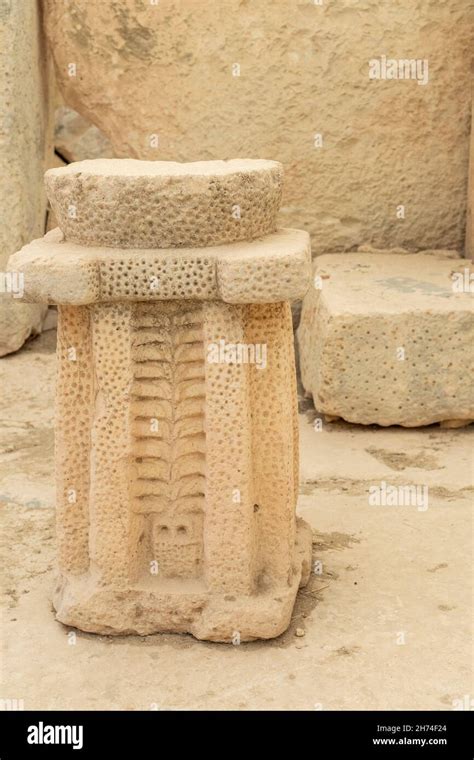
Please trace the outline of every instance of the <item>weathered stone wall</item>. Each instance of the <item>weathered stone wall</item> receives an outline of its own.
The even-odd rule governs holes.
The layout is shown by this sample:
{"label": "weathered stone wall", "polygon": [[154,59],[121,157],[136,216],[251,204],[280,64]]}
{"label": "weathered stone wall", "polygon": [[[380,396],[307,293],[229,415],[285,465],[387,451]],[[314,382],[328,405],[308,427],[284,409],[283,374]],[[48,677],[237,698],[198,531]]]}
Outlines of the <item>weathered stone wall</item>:
{"label": "weathered stone wall", "polygon": [[[44,234],[46,216],[46,198],[43,186],[43,173],[52,161],[52,67],[48,64],[39,3],[34,0],[0,0],[0,80],[2,84],[0,122],[0,270],[4,273],[8,257],[26,243]],[[28,336],[41,330],[45,308],[39,305],[14,302],[10,294],[0,294],[0,356],[19,349]]]}
{"label": "weathered stone wall", "polygon": [[[310,230],[314,253],[351,249],[364,242],[382,247],[429,248],[462,248],[465,234],[470,108],[470,53],[473,21],[468,0],[340,0],[322,0],[322,6],[311,0],[219,0],[124,0],[108,3],[86,0],[46,0],[47,30],[65,102],[100,127],[111,140],[118,156],[185,161],[243,156],[277,159],[285,165],[285,190],[281,223]],[[420,85],[415,79],[369,80],[369,60],[386,58],[428,60],[428,82]],[[404,218],[397,218],[398,206],[404,206]]]}
{"label": "weathered stone wall", "polygon": [[466,258],[474,259],[474,98],[472,104],[471,129],[469,158],[467,212],[466,237],[465,246],[465,252]]}

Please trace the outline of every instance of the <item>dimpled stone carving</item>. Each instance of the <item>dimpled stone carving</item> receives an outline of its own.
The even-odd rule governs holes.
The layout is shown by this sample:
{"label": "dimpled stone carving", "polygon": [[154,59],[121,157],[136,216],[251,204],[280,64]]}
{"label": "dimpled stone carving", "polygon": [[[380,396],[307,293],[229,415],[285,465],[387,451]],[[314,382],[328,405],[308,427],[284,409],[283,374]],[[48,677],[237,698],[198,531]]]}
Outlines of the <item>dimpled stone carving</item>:
{"label": "dimpled stone carving", "polygon": [[[79,183],[82,163],[48,173],[48,192],[63,227],[26,246],[10,260],[10,268],[25,272],[25,300],[58,304],[57,463],[57,518],[59,575],[53,599],[59,621],[85,630],[101,633],[189,632],[198,638],[229,642],[275,637],[288,627],[298,587],[306,583],[310,569],[311,533],[308,525],[294,517],[298,488],[298,448],[295,375],[290,300],[305,295],[311,270],[308,234],[294,230],[276,230],[281,165],[264,161],[213,162],[184,165],[145,162],[133,161],[110,160],[87,163],[89,182]],[[74,197],[77,219],[91,213],[94,219],[74,231],[64,210]],[[141,202],[156,224],[144,226],[138,210]],[[231,215],[236,204],[242,209],[239,223]]]}
{"label": "dimpled stone carving", "polygon": [[418,426],[447,421],[468,422],[474,419],[474,395],[472,387],[474,327],[472,262],[433,254],[349,253],[317,257],[314,270],[314,286],[309,289],[304,299],[298,335],[302,381],[305,389],[312,394],[317,410],[355,423],[388,425]]}
{"label": "dimpled stone carving", "polygon": [[233,303],[270,302],[287,299],[297,299],[306,290],[311,270],[309,259],[308,236],[304,231],[283,229],[254,241],[204,248],[162,249],[117,249],[83,246],[65,241],[61,230],[55,229],[46,234],[44,238],[33,241],[15,255],[14,262],[17,269],[28,273],[24,286],[24,300],[34,302],[42,298],[49,304],[90,304],[104,301],[126,301],[182,298],[202,300],[217,298]]}
{"label": "dimpled stone carving", "polygon": [[185,163],[98,159],[74,163],[59,169],[50,169],[45,176],[46,190],[59,225],[68,241],[89,245],[131,248],[163,248],[205,246],[258,238],[276,230],[276,218],[281,198],[281,165],[277,162],[261,160],[238,160]]}

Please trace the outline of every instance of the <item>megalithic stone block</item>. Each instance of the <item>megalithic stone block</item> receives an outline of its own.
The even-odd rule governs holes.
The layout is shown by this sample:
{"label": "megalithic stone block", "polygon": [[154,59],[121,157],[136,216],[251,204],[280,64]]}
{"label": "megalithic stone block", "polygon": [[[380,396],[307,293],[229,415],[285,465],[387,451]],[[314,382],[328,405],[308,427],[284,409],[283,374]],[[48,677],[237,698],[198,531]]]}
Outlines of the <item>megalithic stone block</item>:
{"label": "megalithic stone block", "polygon": [[474,421],[474,392],[472,382],[467,381],[474,369],[474,313],[473,308],[474,274],[469,260],[448,258],[441,254],[356,253],[329,254],[318,257],[314,265],[314,280],[304,299],[298,337],[302,384],[313,397],[316,409],[331,417],[340,417],[352,423],[415,427],[439,422],[444,426],[460,426]]}
{"label": "megalithic stone block", "polygon": [[111,633],[188,632],[201,639],[232,642],[277,636],[288,627],[298,587],[308,581],[312,535],[307,525],[294,517],[298,488],[298,450],[295,375],[290,300],[304,296],[311,274],[309,238],[306,232],[277,228],[276,218],[281,196],[282,168],[277,162],[244,160],[181,164],[127,160],[85,161],[46,173],[46,188],[60,227],[25,247],[10,260],[10,268],[24,273],[24,300],[59,305],[56,433],[58,577],[54,598],[58,621],[90,632]]}

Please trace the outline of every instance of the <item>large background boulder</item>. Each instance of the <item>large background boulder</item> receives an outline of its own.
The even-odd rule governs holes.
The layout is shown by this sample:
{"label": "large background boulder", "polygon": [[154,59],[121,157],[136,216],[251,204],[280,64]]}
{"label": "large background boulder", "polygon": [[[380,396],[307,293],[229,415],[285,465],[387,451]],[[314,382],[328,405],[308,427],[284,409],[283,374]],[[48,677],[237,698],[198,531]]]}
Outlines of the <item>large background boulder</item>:
{"label": "large background boulder", "polygon": [[[435,248],[464,248],[470,112],[470,70],[472,23],[465,0],[398,0],[348,0],[316,4],[310,0],[270,3],[266,0],[192,0],[124,0],[113,2],[46,0],[47,31],[64,100],[109,136],[117,156],[182,161],[244,157],[275,159],[283,163],[286,174],[281,220],[285,226],[303,227],[312,233],[313,253],[353,249],[365,241],[380,247]],[[428,60],[429,82],[424,86],[413,80],[369,80],[369,60],[387,58]],[[404,205],[405,218],[397,218],[397,207]],[[315,147],[315,135],[322,135],[322,147]]]}

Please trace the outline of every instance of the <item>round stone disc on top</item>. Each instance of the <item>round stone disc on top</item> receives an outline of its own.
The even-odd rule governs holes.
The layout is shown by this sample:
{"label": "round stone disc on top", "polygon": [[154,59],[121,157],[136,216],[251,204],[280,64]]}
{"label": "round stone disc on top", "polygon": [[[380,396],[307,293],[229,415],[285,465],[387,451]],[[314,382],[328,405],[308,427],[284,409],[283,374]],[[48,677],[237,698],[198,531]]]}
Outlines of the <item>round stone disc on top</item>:
{"label": "round stone disc on top", "polygon": [[276,231],[277,215],[281,200],[282,165],[278,162],[263,160],[240,159],[182,163],[128,159],[101,159],[74,163],[64,167],[47,170],[45,177],[47,194],[65,239],[79,244],[125,248],[146,248],[203,247],[259,238]]}

